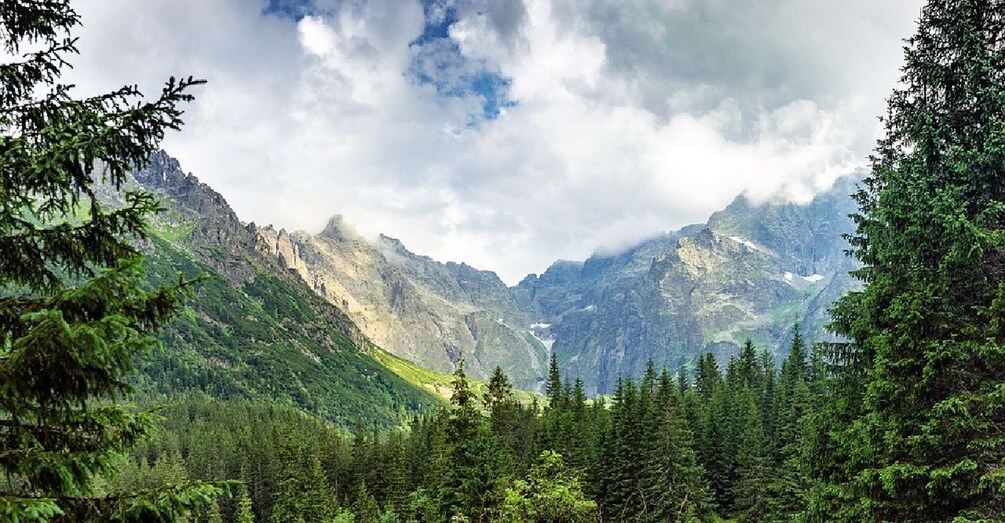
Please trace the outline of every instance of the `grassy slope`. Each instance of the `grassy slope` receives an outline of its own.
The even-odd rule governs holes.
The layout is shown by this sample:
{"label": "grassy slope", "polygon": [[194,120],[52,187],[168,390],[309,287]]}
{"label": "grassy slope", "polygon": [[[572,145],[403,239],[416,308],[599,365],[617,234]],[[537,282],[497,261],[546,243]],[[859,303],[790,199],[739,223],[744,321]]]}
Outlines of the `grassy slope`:
{"label": "grassy slope", "polygon": [[[432,393],[436,394],[446,400],[450,398],[451,384],[453,380],[453,375],[444,374],[426,369],[410,361],[403,359],[378,348],[374,348],[372,354],[381,364],[406,380]],[[514,389],[514,397],[522,403],[529,404],[536,399],[542,405],[546,404],[544,398],[540,395],[525,391]],[[476,380],[471,380],[471,384],[478,397],[482,397],[487,390],[487,383]]]}
{"label": "grassy slope", "polygon": [[[248,398],[296,407],[343,426],[361,423],[386,427],[400,425],[416,411],[440,405],[442,401],[384,367],[370,354],[360,351],[350,339],[333,327],[325,312],[327,306],[305,286],[294,285],[262,269],[252,283],[233,288],[222,278],[216,277],[199,285],[188,310],[161,335],[165,348],[140,362],[140,391],[155,395],[170,395],[198,390],[219,398]],[[189,277],[199,273],[216,276],[211,268],[197,261],[177,244],[156,236],[147,255],[148,276],[152,284],[158,285],[177,281],[178,271]],[[176,239],[172,230],[165,237]]]}

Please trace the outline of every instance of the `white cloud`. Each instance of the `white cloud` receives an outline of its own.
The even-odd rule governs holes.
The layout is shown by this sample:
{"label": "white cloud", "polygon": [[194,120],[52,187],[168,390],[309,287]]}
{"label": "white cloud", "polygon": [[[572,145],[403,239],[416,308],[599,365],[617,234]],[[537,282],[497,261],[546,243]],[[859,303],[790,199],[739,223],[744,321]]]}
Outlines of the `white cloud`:
{"label": "white cloud", "polygon": [[318,56],[325,56],[330,54],[336,50],[336,34],[320,17],[308,16],[299,21],[298,25],[299,35],[299,41],[306,51]]}
{"label": "white cloud", "polygon": [[416,1],[354,0],[297,21],[261,13],[261,5],[245,0],[81,0],[75,4],[83,16],[81,55],[70,78],[90,93],[137,81],[150,93],[170,74],[191,74],[209,79],[190,108],[184,132],[170,136],[164,146],[190,170],[224,194],[243,219],[317,231],[333,213],[341,213],[366,236],[387,233],[420,253],[495,270],[511,283],[559,258],[583,258],[599,247],[618,247],[654,233],[702,220],[744,189],[762,199],[779,191],[802,201],[863,161],[875,137],[875,118],[897,76],[902,38],[910,35],[919,0],[864,0],[680,1],[474,2],[458,8],[460,19],[448,33],[468,62],[435,68],[438,48],[426,49],[425,71],[459,81],[478,67],[510,78],[509,98],[518,102],[494,120],[468,125],[483,103],[479,96],[445,97],[408,75],[418,48],[409,45],[423,30],[423,9]]}

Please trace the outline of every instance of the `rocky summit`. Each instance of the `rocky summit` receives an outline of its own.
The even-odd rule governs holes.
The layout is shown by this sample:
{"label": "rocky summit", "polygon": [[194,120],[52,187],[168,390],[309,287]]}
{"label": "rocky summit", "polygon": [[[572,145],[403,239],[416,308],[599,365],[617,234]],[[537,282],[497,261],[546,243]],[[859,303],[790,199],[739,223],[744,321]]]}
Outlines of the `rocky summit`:
{"label": "rocky summit", "polygon": [[541,275],[530,275],[512,290],[537,325],[548,327],[537,332],[547,340],[562,366],[583,379],[589,392],[610,393],[619,375],[631,377],[640,375],[649,359],[670,369],[692,365],[699,354],[710,351],[721,359],[735,353],[747,338],[782,357],[794,323],[799,322],[812,340],[825,340],[826,313],[832,302],[856,284],[848,273],[855,265],[844,253],[847,245],[843,235],[854,230],[849,216],[855,208],[848,195],[854,190],[854,177],[845,178],[806,205],[783,202],[752,203],[744,196],[737,197],[727,208],[712,215],[706,224],[694,225],[643,242],[617,255],[596,255],[582,263],[559,261]]}

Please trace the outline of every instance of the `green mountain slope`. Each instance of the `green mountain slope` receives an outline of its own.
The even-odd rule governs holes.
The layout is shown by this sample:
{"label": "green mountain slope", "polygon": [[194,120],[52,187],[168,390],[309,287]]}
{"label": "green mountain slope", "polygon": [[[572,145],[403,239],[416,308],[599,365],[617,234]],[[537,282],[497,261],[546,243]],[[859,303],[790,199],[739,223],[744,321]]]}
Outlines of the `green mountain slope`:
{"label": "green mountain slope", "polygon": [[360,422],[384,427],[398,425],[417,411],[443,403],[441,399],[384,367],[374,356],[372,345],[341,311],[316,295],[300,278],[255,251],[255,231],[241,224],[221,196],[193,177],[184,175],[175,160],[160,152],[145,170],[135,173],[136,182],[159,195],[168,210],[152,223],[153,238],[144,245],[151,284],[177,280],[179,271],[189,277],[202,273],[212,278],[199,285],[189,304],[191,308],[162,334],[165,348],[140,362],[140,390],[150,394],[171,394],[199,390],[219,398],[252,398],[293,406],[343,426]]}
{"label": "green mountain slope", "polygon": [[[373,356],[383,365],[411,383],[419,386],[449,401],[452,390],[454,376],[427,369],[417,364],[394,355],[384,350],[375,347],[372,352]],[[513,389],[513,398],[526,405],[532,404],[536,400],[541,407],[547,404],[547,399],[539,394],[517,389]],[[469,378],[468,382],[477,397],[483,398],[489,387],[486,382]]]}

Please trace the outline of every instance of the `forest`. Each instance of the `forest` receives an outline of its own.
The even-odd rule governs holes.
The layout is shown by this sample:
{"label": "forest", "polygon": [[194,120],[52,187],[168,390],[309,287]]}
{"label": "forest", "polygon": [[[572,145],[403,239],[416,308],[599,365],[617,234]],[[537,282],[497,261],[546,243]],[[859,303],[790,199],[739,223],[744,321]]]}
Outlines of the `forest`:
{"label": "forest", "polygon": [[336,429],[293,410],[263,405],[189,398],[167,407],[161,432],[135,449],[108,489],[126,491],[192,479],[211,481],[237,477],[242,483],[234,498],[217,498],[204,521],[421,521],[711,521],[721,514],[747,521],[789,521],[806,510],[814,486],[810,459],[821,439],[813,434],[823,395],[825,367],[819,352],[809,354],[797,326],[790,350],[779,371],[773,357],[749,344],[721,370],[711,353],[702,357],[693,378],[683,371],[675,375],[651,367],[639,381],[622,380],[612,398],[586,399],[580,380],[563,380],[554,359],[543,403],[522,404],[514,399],[506,376],[498,369],[482,397],[475,396],[461,368],[455,376],[452,408],[418,416],[406,430],[385,432],[362,425],[350,431]]}
{"label": "forest", "polygon": [[[150,393],[136,387],[135,369],[159,345],[156,334],[185,310],[204,278],[180,276],[151,286],[144,278],[143,245],[149,236],[147,220],[161,209],[152,194],[128,188],[129,173],[145,163],[167,133],[182,126],[183,107],[202,80],[171,78],[157,97],[147,100],[134,85],[91,98],[76,99],[58,77],[77,47],[70,34],[81,22],[69,2],[58,0],[4,0],[0,6],[0,39],[11,62],[0,65],[0,416],[0,521],[326,522],[848,521],[1005,522],[1005,0],[938,0],[925,5],[915,35],[906,42],[901,84],[894,86],[867,177],[854,195],[856,232],[848,237],[862,287],[841,297],[831,309],[832,342],[807,343],[798,324],[781,360],[750,342],[725,362],[705,353],[681,370],[649,367],[641,377],[622,376],[612,396],[588,398],[576,377],[563,375],[554,356],[540,401],[518,402],[503,370],[497,369],[483,395],[475,393],[461,363],[453,378],[450,404],[417,412],[408,426],[392,429],[370,422],[342,428],[281,404]],[[96,195],[98,184],[123,194],[124,206],[106,207]]]}

